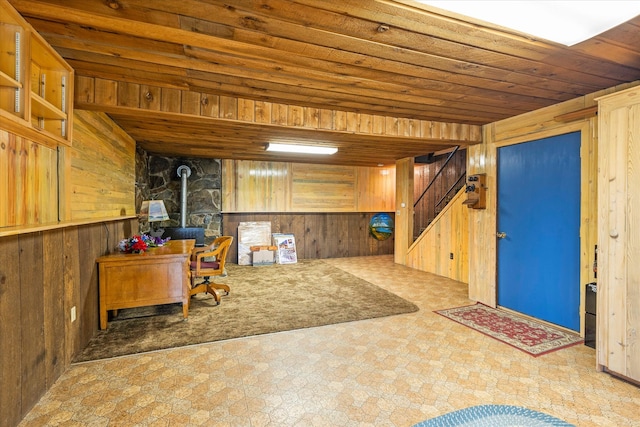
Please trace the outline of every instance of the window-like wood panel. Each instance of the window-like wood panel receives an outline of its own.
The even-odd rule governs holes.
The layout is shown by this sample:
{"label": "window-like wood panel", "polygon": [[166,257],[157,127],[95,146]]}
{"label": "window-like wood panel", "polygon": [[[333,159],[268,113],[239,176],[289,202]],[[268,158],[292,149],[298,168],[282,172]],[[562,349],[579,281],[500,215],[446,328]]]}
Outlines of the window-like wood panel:
{"label": "window-like wood panel", "polygon": [[365,167],[269,162],[223,160],[223,212],[386,212],[395,210],[395,167]]}
{"label": "window-like wood panel", "polygon": [[291,209],[295,211],[307,212],[326,211],[355,211],[357,206],[356,193],[356,171],[354,167],[299,164],[292,164],[292,171],[291,192],[292,196]]}

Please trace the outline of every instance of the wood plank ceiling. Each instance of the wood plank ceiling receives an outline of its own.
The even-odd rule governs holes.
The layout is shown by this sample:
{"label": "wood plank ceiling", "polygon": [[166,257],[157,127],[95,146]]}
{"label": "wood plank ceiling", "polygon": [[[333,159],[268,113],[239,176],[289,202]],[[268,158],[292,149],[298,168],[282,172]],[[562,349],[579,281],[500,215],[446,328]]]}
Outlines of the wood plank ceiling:
{"label": "wood plank ceiling", "polygon": [[[76,75],[319,109],[328,109],[439,122],[482,125],[640,78],[640,17],[571,48],[554,44],[404,0],[235,0],[231,1],[203,0],[8,0],[76,70]],[[282,127],[220,122],[211,133],[212,120],[187,120],[115,108],[107,112],[145,148],[162,147],[163,155],[197,155],[220,158],[291,159],[267,156],[262,147],[255,151],[256,141],[293,138],[330,141],[341,147],[342,155],[324,159],[325,163],[375,164],[409,156],[420,156],[461,143],[455,140],[435,142],[417,138],[295,131]],[[295,161],[315,161],[304,157],[294,157]]]}

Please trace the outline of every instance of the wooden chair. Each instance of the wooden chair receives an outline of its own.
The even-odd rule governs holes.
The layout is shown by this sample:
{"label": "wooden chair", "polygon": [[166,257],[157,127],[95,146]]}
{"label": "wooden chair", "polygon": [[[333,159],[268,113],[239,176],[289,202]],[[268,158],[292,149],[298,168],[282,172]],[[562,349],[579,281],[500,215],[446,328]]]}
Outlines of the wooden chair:
{"label": "wooden chair", "polygon": [[[215,239],[212,244],[206,247],[196,247],[192,252],[190,266],[190,277],[191,283],[190,296],[204,292],[212,294],[217,304],[221,303],[219,290],[224,290],[226,296],[230,291],[229,285],[223,284],[217,284],[210,281],[210,277],[225,275],[225,264],[228,251],[233,240],[233,236],[222,236]],[[195,283],[199,279],[204,279],[199,283]]]}

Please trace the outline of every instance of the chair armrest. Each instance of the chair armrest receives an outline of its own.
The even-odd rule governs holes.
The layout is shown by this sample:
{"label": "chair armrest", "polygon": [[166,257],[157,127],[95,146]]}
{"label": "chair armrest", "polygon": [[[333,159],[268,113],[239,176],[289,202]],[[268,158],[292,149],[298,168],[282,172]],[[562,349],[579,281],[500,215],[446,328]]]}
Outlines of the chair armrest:
{"label": "chair armrest", "polygon": [[207,246],[199,247],[195,247],[192,251],[192,254],[195,254],[201,252],[206,251],[211,249],[211,245]]}
{"label": "chair armrest", "polygon": [[192,251],[191,255],[191,259],[192,261],[196,261],[196,255],[202,252],[209,252],[214,250],[219,247],[221,242],[225,240],[225,238],[223,237],[216,237],[212,243],[205,247],[195,247]]}
{"label": "chair armrest", "polygon": [[[220,254],[222,250],[222,246],[218,246],[212,250],[206,251],[192,252],[192,257],[195,256],[195,260],[199,262],[204,258],[212,257],[216,257]],[[209,248],[199,248],[202,249],[211,249]]]}

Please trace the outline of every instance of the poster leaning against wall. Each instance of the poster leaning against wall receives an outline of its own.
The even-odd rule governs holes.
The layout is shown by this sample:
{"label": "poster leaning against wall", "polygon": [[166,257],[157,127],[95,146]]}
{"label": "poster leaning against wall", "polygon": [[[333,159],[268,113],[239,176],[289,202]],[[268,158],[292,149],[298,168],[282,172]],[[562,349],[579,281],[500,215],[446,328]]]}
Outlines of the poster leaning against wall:
{"label": "poster leaning against wall", "polygon": [[293,234],[275,233],[273,235],[273,245],[277,246],[276,255],[276,263],[281,264],[293,264],[297,263],[297,255],[295,243],[295,239]]}

